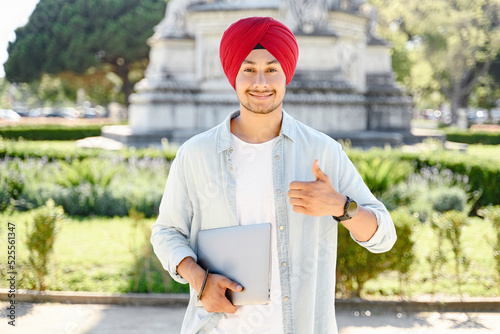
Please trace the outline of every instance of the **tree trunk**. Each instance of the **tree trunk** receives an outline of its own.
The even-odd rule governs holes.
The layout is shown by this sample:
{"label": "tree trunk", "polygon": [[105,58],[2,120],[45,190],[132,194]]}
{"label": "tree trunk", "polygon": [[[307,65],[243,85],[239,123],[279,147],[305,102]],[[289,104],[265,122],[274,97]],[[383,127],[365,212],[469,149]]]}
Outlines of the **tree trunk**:
{"label": "tree trunk", "polygon": [[122,81],[122,87],[121,91],[124,93],[125,99],[125,103],[127,107],[130,105],[129,98],[132,93],[133,89],[132,83],[130,81],[128,77],[129,72],[129,68],[127,64],[122,64],[124,65],[115,65],[115,73],[119,76]]}
{"label": "tree trunk", "polygon": [[457,125],[459,116],[459,102],[460,98],[459,93],[459,89],[453,87],[450,99],[451,107],[450,105],[451,118],[451,122],[453,125]]}

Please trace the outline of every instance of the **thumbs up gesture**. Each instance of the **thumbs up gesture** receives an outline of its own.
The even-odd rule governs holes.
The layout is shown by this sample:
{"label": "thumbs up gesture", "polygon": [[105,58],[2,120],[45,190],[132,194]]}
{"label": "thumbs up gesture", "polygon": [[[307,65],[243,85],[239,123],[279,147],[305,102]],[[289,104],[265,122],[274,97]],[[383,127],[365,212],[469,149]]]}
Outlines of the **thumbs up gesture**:
{"label": "thumbs up gesture", "polygon": [[329,215],[340,216],[344,214],[344,209],[346,197],[335,190],[328,176],[322,171],[318,165],[319,161],[316,159],[313,163],[312,168],[312,172],[316,178],[316,181],[303,182],[301,181],[294,181],[289,184],[290,190],[288,191],[289,201],[295,212],[313,216],[322,216]]}

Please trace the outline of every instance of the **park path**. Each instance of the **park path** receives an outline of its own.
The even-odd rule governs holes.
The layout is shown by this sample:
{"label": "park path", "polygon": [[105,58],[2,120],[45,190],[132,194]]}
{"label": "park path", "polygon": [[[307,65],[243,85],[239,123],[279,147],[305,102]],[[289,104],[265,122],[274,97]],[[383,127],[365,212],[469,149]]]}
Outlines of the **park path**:
{"label": "park path", "polygon": [[[90,304],[30,303],[22,302],[17,305],[15,327],[8,325],[6,315],[7,302],[0,302],[0,333],[14,334],[177,334],[180,330],[185,308],[178,306],[163,307],[159,306],[133,306]],[[497,333],[500,326],[500,313],[453,313],[449,312],[443,313],[434,312],[405,314],[407,313],[385,312],[380,310],[366,311],[338,312],[337,317],[339,328],[339,334],[405,334],[423,333],[428,334],[476,334]]]}

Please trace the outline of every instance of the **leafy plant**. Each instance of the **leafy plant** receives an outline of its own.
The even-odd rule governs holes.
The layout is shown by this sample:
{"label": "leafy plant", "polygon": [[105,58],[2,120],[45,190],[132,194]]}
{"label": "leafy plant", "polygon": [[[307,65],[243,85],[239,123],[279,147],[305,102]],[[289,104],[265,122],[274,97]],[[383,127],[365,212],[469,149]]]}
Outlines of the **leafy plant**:
{"label": "leafy plant", "polygon": [[358,171],[369,188],[376,197],[380,197],[382,193],[388,190],[391,186],[399,183],[405,180],[409,174],[413,172],[413,166],[408,162],[390,158],[374,157],[376,158],[358,161],[357,166]]}
{"label": "leafy plant", "polygon": [[118,171],[118,167],[95,159],[86,159],[81,161],[77,160],[74,161],[70,164],[64,161],[58,162],[61,172],[56,175],[56,183],[61,185],[64,187],[74,187],[83,183],[87,183],[93,186],[98,186],[102,188],[107,188]]}
{"label": "leafy plant", "polygon": [[442,188],[438,188],[433,191],[430,196],[431,203],[434,210],[441,213],[448,211],[459,211],[461,212],[465,210],[467,203],[467,196],[466,192],[462,188],[454,187],[447,188],[446,186]]}
{"label": "leafy plant", "polygon": [[402,207],[390,213],[396,229],[397,240],[392,249],[388,253],[388,257],[392,260],[389,269],[394,270],[398,273],[400,286],[400,293],[403,294],[404,286],[408,286],[408,282],[410,270],[415,260],[415,256],[414,249],[415,241],[412,236],[413,227],[419,223],[418,219],[406,208]]}
{"label": "leafy plant", "polygon": [[492,248],[494,257],[496,264],[496,270],[498,274],[498,279],[500,282],[500,206],[489,206],[485,208],[481,212],[487,221],[491,223],[496,233],[495,237],[496,241],[490,241]]}
{"label": "leafy plant", "polygon": [[45,278],[48,273],[48,266],[53,249],[54,243],[56,239],[60,223],[64,216],[64,211],[61,206],[56,207],[53,200],[49,200],[44,207],[40,207],[32,212],[32,223],[27,227],[26,238],[26,245],[29,252],[28,260],[35,273],[38,286],[37,289],[43,291],[46,289]]}
{"label": "leafy plant", "polygon": [[443,238],[451,243],[451,247],[455,260],[455,276],[459,294],[461,294],[462,278],[462,274],[469,268],[470,261],[464,254],[461,240],[462,232],[469,222],[467,216],[464,212],[452,211],[448,211],[442,214],[436,214],[433,218],[433,227],[438,231],[438,248],[441,252],[442,248],[440,246]]}

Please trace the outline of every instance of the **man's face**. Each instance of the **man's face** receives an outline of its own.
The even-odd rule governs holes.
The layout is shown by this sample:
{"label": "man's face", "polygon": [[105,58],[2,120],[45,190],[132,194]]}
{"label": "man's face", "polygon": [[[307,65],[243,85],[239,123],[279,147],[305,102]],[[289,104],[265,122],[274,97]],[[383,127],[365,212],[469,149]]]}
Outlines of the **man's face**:
{"label": "man's face", "polygon": [[245,108],[247,111],[258,114],[268,114],[277,109],[281,108],[286,89],[286,77],[281,66],[274,56],[265,49],[257,49],[251,51],[242,64],[236,78],[236,91],[241,107],[243,113]]}

